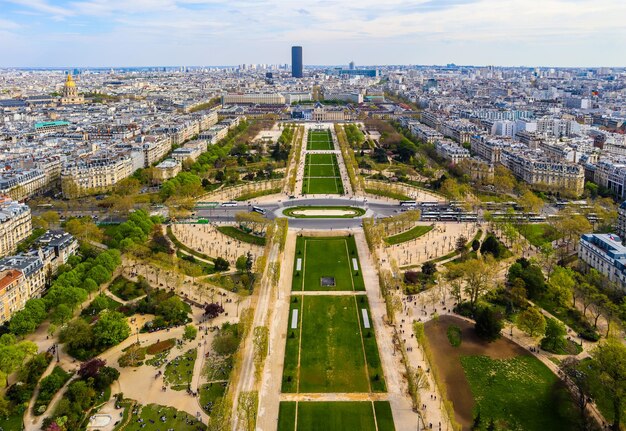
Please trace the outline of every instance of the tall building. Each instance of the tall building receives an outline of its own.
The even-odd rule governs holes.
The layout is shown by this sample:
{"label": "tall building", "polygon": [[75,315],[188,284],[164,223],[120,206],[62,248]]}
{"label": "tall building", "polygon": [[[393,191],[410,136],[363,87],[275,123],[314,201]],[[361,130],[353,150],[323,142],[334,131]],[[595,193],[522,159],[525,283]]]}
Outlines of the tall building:
{"label": "tall building", "polygon": [[14,252],[18,244],[29,236],[32,231],[30,208],[25,204],[12,200],[5,196],[0,196],[0,257]]}
{"label": "tall building", "polygon": [[355,70],[355,65],[354,61],[351,61],[349,64],[349,70]]}
{"label": "tall building", "polygon": [[299,78],[303,78],[303,67],[302,46],[292,46],[292,77]]}

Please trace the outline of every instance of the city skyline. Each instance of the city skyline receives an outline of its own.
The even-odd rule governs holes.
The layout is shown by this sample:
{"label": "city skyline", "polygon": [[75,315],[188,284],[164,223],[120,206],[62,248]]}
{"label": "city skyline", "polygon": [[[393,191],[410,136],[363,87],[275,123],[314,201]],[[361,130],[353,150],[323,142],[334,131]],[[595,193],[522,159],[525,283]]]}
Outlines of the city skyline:
{"label": "city skyline", "polygon": [[285,64],[290,62],[290,45],[302,45],[307,51],[305,64],[344,64],[353,59],[357,64],[461,64],[511,66],[588,67],[598,66],[620,67],[621,57],[615,54],[626,41],[626,30],[622,24],[626,11],[626,4],[617,0],[582,1],[576,0],[519,1],[472,0],[426,1],[411,2],[396,0],[382,4],[376,2],[330,1],[304,5],[275,0],[222,2],[217,0],[146,0],[127,2],[92,0],[87,1],[45,0],[1,0],[0,21],[0,67],[107,67],[169,65],[180,64],[206,66],[249,64]]}

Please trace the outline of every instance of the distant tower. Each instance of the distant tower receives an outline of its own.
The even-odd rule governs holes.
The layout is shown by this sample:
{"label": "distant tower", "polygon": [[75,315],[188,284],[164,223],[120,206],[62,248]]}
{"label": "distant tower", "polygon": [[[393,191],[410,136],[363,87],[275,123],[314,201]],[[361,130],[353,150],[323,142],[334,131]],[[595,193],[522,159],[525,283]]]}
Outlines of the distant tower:
{"label": "distant tower", "polygon": [[349,70],[353,70],[355,69],[355,65],[354,61],[351,61],[349,64]]}
{"label": "distant tower", "polygon": [[303,78],[303,67],[302,46],[292,46],[292,77],[299,78]]}
{"label": "distant tower", "polygon": [[61,100],[61,104],[65,105],[68,104],[80,104],[84,103],[84,97],[78,94],[78,91],[75,83],[72,77],[71,73],[68,72],[66,80],[63,89]]}

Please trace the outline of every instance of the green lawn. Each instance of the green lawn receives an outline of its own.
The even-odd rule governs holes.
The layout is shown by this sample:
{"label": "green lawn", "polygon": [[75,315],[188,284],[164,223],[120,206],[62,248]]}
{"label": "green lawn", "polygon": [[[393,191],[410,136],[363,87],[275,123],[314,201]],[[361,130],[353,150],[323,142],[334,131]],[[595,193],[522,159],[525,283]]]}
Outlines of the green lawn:
{"label": "green lawn", "polygon": [[330,131],[326,130],[320,131],[314,131],[310,130],[308,133],[307,144],[307,150],[333,150],[332,137]]}
{"label": "green lawn", "polygon": [[309,194],[343,194],[343,187],[339,172],[337,159],[335,154],[308,154],[306,160],[305,173],[305,177],[303,181],[303,192]]}
{"label": "green lawn", "polygon": [[549,243],[562,237],[561,233],[555,228],[549,224],[545,223],[541,223],[537,224],[522,224],[517,227],[520,234],[526,238],[533,246],[540,247],[545,244]]}
{"label": "green lawn", "polygon": [[191,382],[194,365],[197,355],[197,349],[194,348],[182,355],[177,357],[168,363],[166,366],[164,374],[164,382],[174,390],[186,390]]}
{"label": "green lawn", "polygon": [[411,229],[402,233],[388,237],[384,240],[387,244],[392,245],[398,244],[412,240],[424,235],[433,229],[433,225],[418,225]]}
{"label": "green lawn", "polygon": [[303,183],[303,194],[343,194],[344,191],[341,178],[337,177],[306,177]]}
{"label": "green lawn", "polygon": [[[154,404],[149,404],[140,408],[139,414],[133,414],[128,424],[123,431],[159,431],[172,429],[176,431],[195,431],[206,430],[206,426],[187,413],[175,409],[171,407],[167,407]],[[139,418],[143,419],[143,422],[138,422]],[[160,418],[165,417],[165,422]]]}
{"label": "green lawn", "polygon": [[308,177],[334,177],[338,176],[338,169],[336,165],[332,164],[307,164],[307,170],[305,176]]}
{"label": "green lawn", "polygon": [[475,411],[479,410],[484,428],[492,418],[497,423],[502,421],[507,429],[522,429],[527,431],[540,430],[575,429],[576,425],[573,420],[576,414],[567,390],[559,385],[559,380],[543,363],[531,356],[520,356],[504,360],[497,360],[484,356],[462,356],[460,359],[476,403]]}
{"label": "green lawn", "polygon": [[[331,290],[365,290],[364,282],[361,273],[361,267],[355,242],[353,237],[328,237],[324,238],[304,237],[298,237],[296,244],[296,256],[294,263],[293,290],[300,290],[322,291]],[[321,277],[334,277],[335,285],[322,287],[321,282]],[[354,270],[352,259],[357,259],[358,270]],[[298,262],[300,258],[301,271],[298,271]]]}
{"label": "green lawn", "polygon": [[[298,402],[297,407],[297,426],[294,427],[296,404],[281,402],[280,406],[278,431],[317,431],[321,430],[328,431],[377,431],[371,402]],[[379,428],[379,431],[394,430],[388,428]]]}
{"label": "green lawn", "polygon": [[365,193],[385,197],[402,201],[403,200],[414,200],[411,197],[400,193],[390,192],[392,191],[381,190],[373,188],[365,188]]}
{"label": "green lawn", "polygon": [[369,392],[369,385],[355,301],[352,296],[302,296],[301,301],[302,319],[300,323],[301,329],[299,392],[303,393],[352,392]]}
{"label": "green lawn", "polygon": [[266,242],[266,237],[261,237],[247,233],[233,226],[217,226],[217,230],[226,235],[234,238],[243,242],[257,245],[264,246]]}
{"label": "green lawn", "polygon": [[295,431],[296,409],[296,402],[280,402],[279,406],[278,431]]}
{"label": "green lawn", "polygon": [[[371,315],[368,301],[365,295],[355,297],[358,315],[361,326],[361,331],[363,335],[363,341],[367,365],[371,388],[373,392],[386,392],[386,386],[380,358]],[[365,328],[365,324],[362,310],[365,309],[367,313],[370,328]]]}
{"label": "green lawn", "polygon": [[[300,333],[302,318],[302,306],[301,299],[304,297],[292,296],[290,305],[288,329],[286,342],[285,357],[283,369],[283,376],[281,393],[293,393],[297,392],[298,363],[300,343]],[[297,310],[298,315],[296,328],[292,328],[291,322],[294,310]]]}
{"label": "green lawn", "polygon": [[209,415],[211,411],[215,402],[224,396],[226,389],[226,383],[217,382],[215,383],[209,383],[205,384],[200,387],[199,392],[200,405],[204,411]]}
{"label": "green lawn", "polygon": [[391,407],[388,401],[374,401],[373,403],[374,405],[378,431],[395,431],[395,427],[392,414]]}

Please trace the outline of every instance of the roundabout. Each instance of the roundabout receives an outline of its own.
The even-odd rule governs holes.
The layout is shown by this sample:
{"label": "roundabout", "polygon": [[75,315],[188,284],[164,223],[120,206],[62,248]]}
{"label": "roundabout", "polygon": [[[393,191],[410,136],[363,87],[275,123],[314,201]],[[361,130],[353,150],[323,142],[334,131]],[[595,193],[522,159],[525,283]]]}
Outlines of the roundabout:
{"label": "roundabout", "polygon": [[348,206],[295,206],[293,207],[289,207],[283,210],[282,214],[287,217],[294,218],[354,218],[363,216],[367,211],[363,208]]}

